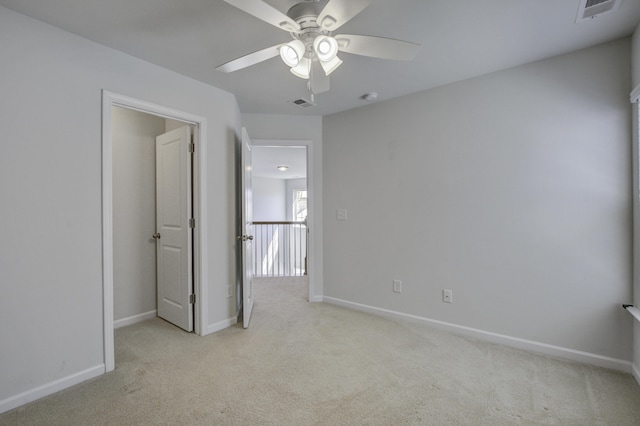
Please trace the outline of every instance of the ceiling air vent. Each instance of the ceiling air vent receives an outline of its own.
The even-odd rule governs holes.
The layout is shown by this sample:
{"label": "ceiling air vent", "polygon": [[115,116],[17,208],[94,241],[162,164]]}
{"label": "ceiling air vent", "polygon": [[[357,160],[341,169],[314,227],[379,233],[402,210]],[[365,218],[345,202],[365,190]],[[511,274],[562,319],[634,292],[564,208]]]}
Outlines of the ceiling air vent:
{"label": "ceiling air vent", "polygon": [[586,20],[592,19],[604,13],[607,13],[616,9],[620,4],[623,0],[580,0],[580,4],[576,20],[576,24],[582,22]]}
{"label": "ceiling air vent", "polygon": [[306,108],[315,106],[315,103],[311,101],[307,100],[303,98],[299,98],[301,99],[294,100],[290,102],[302,108]]}

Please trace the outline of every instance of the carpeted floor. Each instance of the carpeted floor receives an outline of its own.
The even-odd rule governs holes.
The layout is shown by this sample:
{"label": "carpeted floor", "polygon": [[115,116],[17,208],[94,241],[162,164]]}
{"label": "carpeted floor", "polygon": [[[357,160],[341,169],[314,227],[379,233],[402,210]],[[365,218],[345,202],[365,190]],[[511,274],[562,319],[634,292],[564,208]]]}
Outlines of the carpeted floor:
{"label": "carpeted floor", "polygon": [[306,303],[306,282],[265,280],[256,282],[254,315],[249,330],[236,326],[210,336],[198,337],[157,319],[116,330],[116,371],[0,416],[1,425],[364,425],[640,425],[640,387],[630,375],[586,365],[581,365],[450,334],[423,325],[389,320],[325,304]]}

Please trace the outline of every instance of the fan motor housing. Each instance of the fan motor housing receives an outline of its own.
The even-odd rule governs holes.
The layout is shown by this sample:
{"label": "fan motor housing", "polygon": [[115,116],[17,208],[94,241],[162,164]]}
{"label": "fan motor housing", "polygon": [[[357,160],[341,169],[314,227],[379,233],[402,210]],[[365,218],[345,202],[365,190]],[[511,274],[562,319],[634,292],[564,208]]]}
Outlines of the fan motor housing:
{"label": "fan motor housing", "polygon": [[321,30],[317,22],[317,18],[328,2],[328,0],[312,1],[314,0],[299,3],[291,7],[287,12],[287,16],[297,22],[301,26],[301,31],[291,32],[292,38],[301,40],[305,45],[305,57],[310,58],[314,58],[313,45],[313,40],[320,35],[331,35],[330,31]]}
{"label": "fan motor housing", "polygon": [[303,30],[310,27],[318,27],[316,20],[318,16],[327,4],[327,0],[323,0],[319,1],[305,1],[292,6],[288,11],[286,15],[295,21],[301,26]]}

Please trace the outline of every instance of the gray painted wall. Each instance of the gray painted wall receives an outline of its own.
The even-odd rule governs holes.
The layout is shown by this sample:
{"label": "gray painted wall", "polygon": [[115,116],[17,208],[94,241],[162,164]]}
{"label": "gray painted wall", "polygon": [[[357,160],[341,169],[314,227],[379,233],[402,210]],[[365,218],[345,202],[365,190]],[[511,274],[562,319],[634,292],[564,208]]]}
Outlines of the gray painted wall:
{"label": "gray painted wall", "polygon": [[286,203],[285,190],[286,180],[271,178],[254,176],[252,179],[253,209],[253,217],[254,221],[282,221],[286,220],[286,215],[285,211]]}
{"label": "gray painted wall", "polygon": [[226,286],[235,281],[234,236],[234,144],[240,121],[238,108],[233,95],[89,41],[0,7],[0,55],[3,59],[0,80],[4,82],[0,99],[0,126],[3,131],[3,141],[0,145],[0,215],[3,223],[0,234],[0,341],[7,342],[0,351],[0,411],[104,370],[103,319],[101,180],[101,93],[103,89],[201,116],[207,119],[208,150],[205,160],[208,166],[206,198],[208,205],[207,251],[205,259],[209,272],[205,324],[212,325],[223,323],[236,317],[235,297],[225,298]]}
{"label": "gray painted wall", "polygon": [[[619,305],[632,297],[631,256],[632,203],[631,194],[630,39],[619,41],[408,96],[325,117],[323,126],[324,196],[324,295],[332,298],[592,354],[628,363],[631,359],[632,323]],[[453,304],[442,303],[442,289],[453,289]],[[392,293],[392,279],[403,280],[403,293]],[[348,209],[348,221],[336,221],[336,209]]]}

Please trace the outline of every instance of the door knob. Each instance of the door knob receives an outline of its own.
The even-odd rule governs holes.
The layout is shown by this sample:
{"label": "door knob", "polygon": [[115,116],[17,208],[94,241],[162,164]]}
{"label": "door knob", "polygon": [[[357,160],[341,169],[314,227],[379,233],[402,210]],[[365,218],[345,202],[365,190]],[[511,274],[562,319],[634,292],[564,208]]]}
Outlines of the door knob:
{"label": "door knob", "polygon": [[237,236],[237,239],[243,241],[252,240],[255,238],[251,235],[243,235],[241,236]]}
{"label": "door knob", "polygon": [[161,234],[160,233],[156,233],[152,235],[152,238],[156,239],[160,239],[161,238]]}

